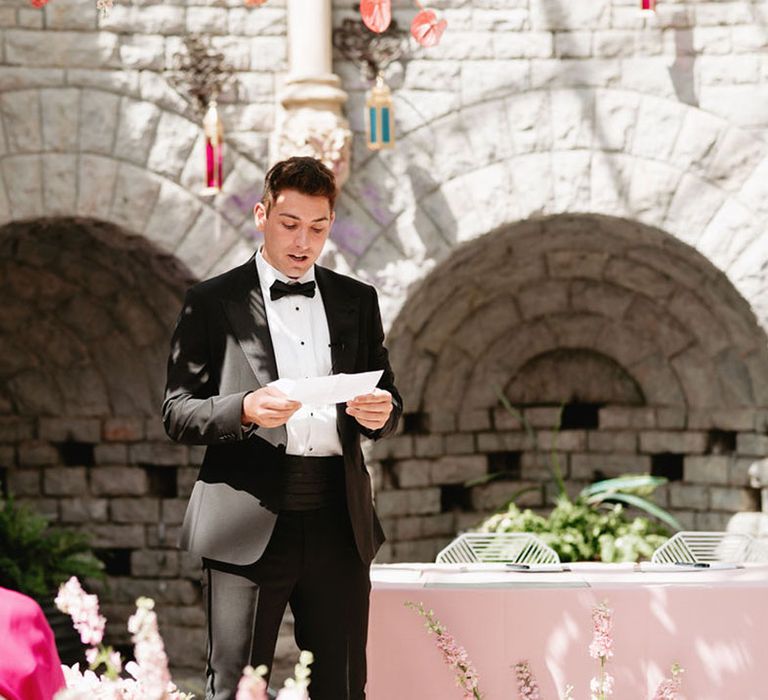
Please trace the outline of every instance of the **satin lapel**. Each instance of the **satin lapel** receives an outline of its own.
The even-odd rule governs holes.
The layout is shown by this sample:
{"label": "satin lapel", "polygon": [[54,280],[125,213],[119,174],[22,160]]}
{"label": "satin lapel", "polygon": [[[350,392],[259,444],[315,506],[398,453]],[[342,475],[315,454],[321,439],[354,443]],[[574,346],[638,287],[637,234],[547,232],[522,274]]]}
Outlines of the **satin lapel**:
{"label": "satin lapel", "polygon": [[242,284],[234,297],[222,300],[227,318],[251,368],[260,384],[264,386],[278,378],[274,350],[269,330],[264,302],[255,262],[252,257],[243,267],[243,277]]}
{"label": "satin lapel", "polygon": [[333,373],[354,372],[358,341],[360,298],[344,296],[339,287],[328,271],[320,267],[316,267],[316,280],[323,300],[330,336]]}

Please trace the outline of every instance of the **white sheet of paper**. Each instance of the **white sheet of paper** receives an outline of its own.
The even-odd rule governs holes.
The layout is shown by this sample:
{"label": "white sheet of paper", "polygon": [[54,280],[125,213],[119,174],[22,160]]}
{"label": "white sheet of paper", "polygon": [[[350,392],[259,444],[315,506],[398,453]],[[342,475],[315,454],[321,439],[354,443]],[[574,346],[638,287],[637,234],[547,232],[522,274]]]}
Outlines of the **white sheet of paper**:
{"label": "white sheet of paper", "polygon": [[304,379],[291,379],[283,378],[270,383],[269,386],[276,388],[292,399],[306,405],[320,406],[330,404],[344,403],[359,396],[371,393],[383,374],[383,370],[351,374],[340,374]]}

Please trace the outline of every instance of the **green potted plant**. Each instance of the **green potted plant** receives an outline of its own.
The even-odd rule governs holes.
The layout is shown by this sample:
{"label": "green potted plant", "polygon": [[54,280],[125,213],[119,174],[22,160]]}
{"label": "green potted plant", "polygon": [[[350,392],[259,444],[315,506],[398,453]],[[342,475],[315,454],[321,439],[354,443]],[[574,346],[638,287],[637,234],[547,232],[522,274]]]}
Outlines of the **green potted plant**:
{"label": "green potted plant", "polygon": [[60,585],[72,576],[82,579],[89,577],[103,578],[103,564],[93,553],[86,535],[73,530],[51,527],[46,518],[27,507],[18,503],[11,496],[0,501],[0,586],[18,591],[35,599],[42,607],[54,631],[62,661],[72,663],[80,658],[81,646],[68,618],[57,610],[52,602]]}
{"label": "green potted plant", "polygon": [[[548,462],[557,491],[554,509],[545,517],[528,510],[520,510],[513,501],[527,489],[516,492],[504,508],[481,523],[477,529],[482,532],[529,532],[535,534],[556,551],[563,562],[584,561],[623,562],[650,559],[655,549],[668,540],[669,532],[666,526],[676,530],[682,529],[680,523],[669,513],[648,499],[656,488],[666,482],[666,478],[643,474],[627,474],[617,478],[600,481],[587,486],[572,500],[567,493],[555,446],[561,422],[558,417]],[[535,451],[539,452],[538,437],[521,412],[514,408],[501,392],[497,391],[501,404],[521,422],[528,434]],[[631,506],[648,514],[653,519],[643,516],[630,517],[625,506]]]}

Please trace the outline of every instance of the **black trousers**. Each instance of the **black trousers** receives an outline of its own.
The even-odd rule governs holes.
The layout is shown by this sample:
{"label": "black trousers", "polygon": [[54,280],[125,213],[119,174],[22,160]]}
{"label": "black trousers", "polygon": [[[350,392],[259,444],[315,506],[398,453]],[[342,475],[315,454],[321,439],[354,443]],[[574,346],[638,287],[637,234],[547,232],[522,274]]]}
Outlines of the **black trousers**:
{"label": "black trousers", "polygon": [[208,654],[206,700],[235,700],[237,686],[244,666],[272,665],[279,629],[286,605],[290,605],[295,621],[295,640],[300,650],[310,650],[314,654],[309,691],[312,700],[363,700],[365,696],[366,670],[366,649],[370,587],[369,566],[360,560],[345,505],[306,511],[284,511],[279,514],[273,534],[263,556],[255,564],[240,566],[208,560],[203,561],[204,596],[207,603],[208,635]]}

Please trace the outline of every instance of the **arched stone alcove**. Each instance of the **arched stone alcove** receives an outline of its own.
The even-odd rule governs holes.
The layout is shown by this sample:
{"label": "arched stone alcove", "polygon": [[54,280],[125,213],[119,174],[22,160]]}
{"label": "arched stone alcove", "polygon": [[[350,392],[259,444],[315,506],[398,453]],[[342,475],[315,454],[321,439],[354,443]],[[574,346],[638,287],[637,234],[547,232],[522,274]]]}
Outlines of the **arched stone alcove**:
{"label": "arched stone alcove", "polygon": [[[563,215],[529,220],[500,229],[460,247],[414,290],[392,327],[389,343],[399,385],[406,388],[403,434],[376,449],[380,460],[378,504],[393,537],[385,557],[429,559],[455,532],[504,504],[522,486],[541,485],[521,501],[537,509],[546,507],[548,473],[519,420],[500,405],[501,391],[539,433],[540,445],[555,445],[574,491],[593,479],[625,472],[648,472],[668,476],[672,481],[658,497],[690,528],[721,529],[734,511],[759,509],[758,492],[748,487],[747,467],[765,448],[765,424],[768,401],[768,344],[755,315],[727,277],[696,250],[655,227],[603,215]],[[465,482],[503,468],[513,479],[466,487]],[[561,405],[565,405],[560,433],[554,434]]]}
{"label": "arched stone alcove", "polygon": [[138,595],[150,595],[158,600],[164,638],[172,659],[180,666],[201,666],[204,644],[199,586],[199,562],[180,554],[175,548],[178,528],[196,472],[197,451],[171,443],[164,434],[160,418],[169,337],[186,288],[193,280],[191,273],[172,256],[109,222],[65,217],[16,221],[0,229],[0,375],[0,475],[4,490],[61,525],[86,531],[107,566],[107,585],[101,588],[102,608],[109,620],[108,643],[129,646],[124,625]]}

